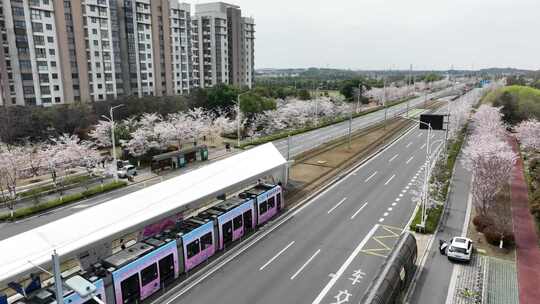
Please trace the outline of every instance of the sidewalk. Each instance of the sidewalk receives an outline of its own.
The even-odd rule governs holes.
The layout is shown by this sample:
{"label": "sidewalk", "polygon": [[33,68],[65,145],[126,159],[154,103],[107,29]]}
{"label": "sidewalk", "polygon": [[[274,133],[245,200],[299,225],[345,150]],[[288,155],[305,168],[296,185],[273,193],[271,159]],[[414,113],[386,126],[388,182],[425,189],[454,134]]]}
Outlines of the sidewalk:
{"label": "sidewalk", "polygon": [[[517,259],[518,281],[520,303],[538,303],[540,296],[540,249],[538,245],[538,239],[533,219],[529,210],[527,185],[525,181],[524,174],[523,161],[519,157],[512,171],[511,186],[512,214],[517,251]],[[514,137],[510,139],[514,152],[519,153],[518,145]]]}
{"label": "sidewalk", "polygon": [[[439,228],[435,235],[430,248],[428,248],[427,257],[424,264],[419,266],[420,275],[417,279],[414,289],[407,302],[411,304],[422,304],[445,303],[449,290],[451,278],[455,264],[449,261],[446,256],[440,255],[438,246],[440,239],[448,240],[455,236],[459,236],[466,232],[464,226],[467,220],[468,197],[470,192],[471,173],[464,168],[461,161],[461,155],[459,155],[455,165],[456,166],[446,208],[443,214]],[[421,257],[421,253],[419,253],[419,260]]]}

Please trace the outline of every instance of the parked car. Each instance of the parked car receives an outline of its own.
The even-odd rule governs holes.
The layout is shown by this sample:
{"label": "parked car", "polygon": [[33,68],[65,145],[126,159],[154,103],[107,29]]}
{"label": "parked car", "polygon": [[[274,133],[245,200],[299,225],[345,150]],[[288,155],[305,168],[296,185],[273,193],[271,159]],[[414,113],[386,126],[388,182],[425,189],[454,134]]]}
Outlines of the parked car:
{"label": "parked car", "polygon": [[446,254],[449,260],[454,260],[458,261],[469,262],[471,259],[473,251],[473,242],[471,239],[463,237],[453,237],[447,249]]}
{"label": "parked car", "polygon": [[118,171],[118,177],[122,178],[126,178],[130,177],[138,175],[137,174],[137,170],[135,166],[133,165],[126,165],[119,170]]}

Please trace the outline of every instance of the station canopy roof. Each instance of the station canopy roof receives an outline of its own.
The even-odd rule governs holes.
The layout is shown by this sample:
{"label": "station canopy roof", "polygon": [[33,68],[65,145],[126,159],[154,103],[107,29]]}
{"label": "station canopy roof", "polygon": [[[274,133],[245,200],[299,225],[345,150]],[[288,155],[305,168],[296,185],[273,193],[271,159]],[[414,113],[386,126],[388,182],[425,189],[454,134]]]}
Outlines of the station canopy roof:
{"label": "station canopy roof", "polygon": [[48,266],[54,249],[60,257],[71,256],[96,244],[119,234],[133,232],[140,228],[141,223],[150,223],[181,211],[194,202],[211,199],[213,195],[234,189],[235,185],[239,185],[255,181],[266,174],[285,168],[286,161],[273,144],[269,143],[212,163],[174,178],[109,201],[4,240],[0,241],[0,287],[26,273],[39,271],[35,265]]}

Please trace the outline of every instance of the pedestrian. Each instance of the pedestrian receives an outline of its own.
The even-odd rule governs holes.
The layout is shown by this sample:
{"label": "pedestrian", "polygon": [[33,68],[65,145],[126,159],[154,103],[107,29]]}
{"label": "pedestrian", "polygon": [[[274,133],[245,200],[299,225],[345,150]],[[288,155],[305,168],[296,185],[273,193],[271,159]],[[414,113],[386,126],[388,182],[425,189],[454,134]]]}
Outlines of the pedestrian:
{"label": "pedestrian", "polygon": [[440,254],[445,255],[446,255],[446,250],[448,246],[448,243],[444,240],[439,240],[439,248]]}

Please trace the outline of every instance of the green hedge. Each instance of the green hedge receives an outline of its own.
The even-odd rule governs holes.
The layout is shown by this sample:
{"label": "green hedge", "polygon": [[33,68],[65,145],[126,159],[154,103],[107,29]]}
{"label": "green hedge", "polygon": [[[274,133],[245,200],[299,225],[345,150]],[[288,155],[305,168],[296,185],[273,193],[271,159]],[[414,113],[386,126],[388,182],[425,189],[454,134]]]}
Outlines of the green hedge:
{"label": "green hedge", "polygon": [[[321,123],[315,126],[309,126],[299,129],[291,130],[270,135],[259,138],[249,142],[240,144],[239,148],[243,149],[249,146],[259,145],[263,144],[288,137],[325,127],[345,121],[349,120],[349,117],[341,117],[329,120],[325,120]],[[360,113],[353,114],[353,118],[355,118],[369,114],[377,111],[383,109],[382,105],[377,107]],[[388,103],[386,107],[391,107],[398,104],[405,102],[414,98],[414,97],[404,99]]]}
{"label": "green hedge", "polygon": [[[55,187],[52,183],[48,185],[42,186],[30,189],[30,190],[22,192],[18,195],[22,198],[35,196],[41,194],[41,193],[50,191],[55,189]],[[66,178],[61,181],[62,186],[67,186],[71,185],[85,182],[89,180],[90,180],[90,176],[86,175],[80,175],[82,176],[68,177]]]}
{"label": "green hedge", "polygon": [[[439,205],[435,207],[427,210],[427,214],[426,225],[425,230],[422,232],[430,234],[434,233],[436,229],[441,215],[443,210],[443,205]],[[417,229],[417,225],[421,223],[421,209],[418,209],[418,212],[416,213],[414,218],[410,226],[410,230],[416,231]]]}
{"label": "green hedge", "polygon": [[[98,194],[107,192],[123,187],[127,185],[127,183],[123,181],[119,181],[117,182],[113,182],[106,184],[93,187],[85,191],[64,196],[60,200],[60,198],[51,200],[44,203],[28,207],[17,209],[14,213],[14,219],[18,219],[22,218],[44,211],[51,209],[83,199],[91,197]],[[10,219],[10,214],[0,215],[0,220],[5,220]]]}

